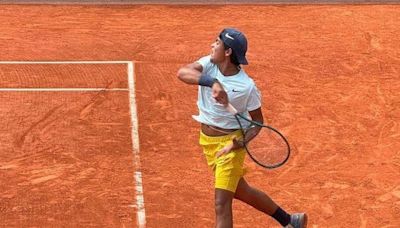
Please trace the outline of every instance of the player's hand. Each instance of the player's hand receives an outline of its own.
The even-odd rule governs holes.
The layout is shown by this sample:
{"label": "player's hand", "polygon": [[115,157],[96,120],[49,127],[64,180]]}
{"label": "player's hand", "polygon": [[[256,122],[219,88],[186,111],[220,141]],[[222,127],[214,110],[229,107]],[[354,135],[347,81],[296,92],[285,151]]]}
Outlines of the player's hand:
{"label": "player's hand", "polygon": [[227,145],[223,148],[217,152],[216,156],[217,158],[225,154],[229,153],[233,150],[243,147],[243,143],[239,142],[235,136],[232,140],[232,143],[231,143]]}
{"label": "player's hand", "polygon": [[217,158],[223,155],[230,153],[232,149],[234,144],[232,143],[230,143],[217,152],[216,156]]}
{"label": "player's hand", "polygon": [[212,87],[212,95],[215,100],[219,103],[224,105],[225,107],[227,106],[229,102],[227,93],[226,92],[220,82],[219,83],[218,81],[214,83]]}

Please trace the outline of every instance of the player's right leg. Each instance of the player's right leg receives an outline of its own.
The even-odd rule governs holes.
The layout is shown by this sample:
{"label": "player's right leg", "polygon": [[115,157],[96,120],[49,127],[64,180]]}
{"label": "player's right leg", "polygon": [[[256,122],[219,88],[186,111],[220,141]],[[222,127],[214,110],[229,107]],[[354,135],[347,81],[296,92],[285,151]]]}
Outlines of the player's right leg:
{"label": "player's right leg", "polygon": [[233,226],[232,213],[232,202],[234,194],[233,192],[224,189],[220,189],[216,188],[215,191],[215,201],[216,223],[216,228],[232,228]]}

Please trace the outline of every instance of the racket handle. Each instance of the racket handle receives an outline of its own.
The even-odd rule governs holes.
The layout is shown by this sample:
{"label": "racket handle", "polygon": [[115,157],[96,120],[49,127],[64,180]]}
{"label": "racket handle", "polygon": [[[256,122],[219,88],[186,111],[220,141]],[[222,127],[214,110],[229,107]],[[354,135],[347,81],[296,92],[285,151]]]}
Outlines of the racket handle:
{"label": "racket handle", "polygon": [[234,115],[238,113],[238,112],[235,107],[233,107],[229,102],[226,108],[230,113]]}

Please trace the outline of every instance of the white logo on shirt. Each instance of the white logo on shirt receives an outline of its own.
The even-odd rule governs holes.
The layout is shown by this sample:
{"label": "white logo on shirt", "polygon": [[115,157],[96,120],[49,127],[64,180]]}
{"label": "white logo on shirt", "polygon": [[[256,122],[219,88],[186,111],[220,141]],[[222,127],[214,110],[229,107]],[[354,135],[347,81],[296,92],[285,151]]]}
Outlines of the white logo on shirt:
{"label": "white logo on shirt", "polygon": [[234,40],[233,36],[232,38],[227,32],[225,35],[225,37],[226,37],[232,40]]}

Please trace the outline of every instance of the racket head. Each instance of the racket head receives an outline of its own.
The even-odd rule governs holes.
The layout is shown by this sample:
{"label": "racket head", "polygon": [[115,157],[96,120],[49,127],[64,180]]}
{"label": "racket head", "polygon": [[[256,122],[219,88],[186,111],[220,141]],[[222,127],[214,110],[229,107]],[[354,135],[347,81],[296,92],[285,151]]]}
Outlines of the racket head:
{"label": "racket head", "polygon": [[[248,131],[255,130],[252,128],[261,128],[259,132],[256,137],[252,139],[249,143],[245,144],[244,147],[252,160],[262,167],[269,169],[277,168],[281,166],[287,162],[290,156],[290,146],[288,140],[279,131],[272,127],[251,120],[239,114],[235,115],[235,116],[240,126],[242,132],[243,138],[246,142],[246,134]],[[250,122],[250,128],[244,128],[240,122],[239,118],[241,118],[249,122]]]}

